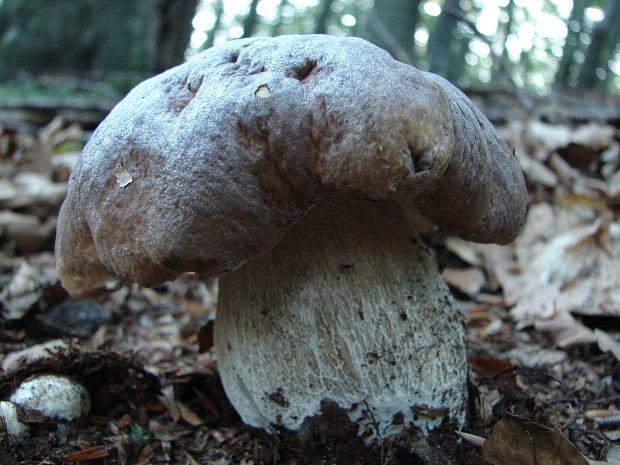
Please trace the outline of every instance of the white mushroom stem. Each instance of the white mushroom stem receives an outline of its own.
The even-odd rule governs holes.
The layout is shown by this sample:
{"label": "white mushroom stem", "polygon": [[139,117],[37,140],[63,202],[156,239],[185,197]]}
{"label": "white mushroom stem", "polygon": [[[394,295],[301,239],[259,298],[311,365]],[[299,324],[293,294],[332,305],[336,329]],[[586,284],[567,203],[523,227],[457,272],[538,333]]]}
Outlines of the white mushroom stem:
{"label": "white mushroom stem", "polygon": [[467,367],[463,330],[448,290],[441,278],[432,253],[408,224],[397,205],[389,200],[373,202],[332,199],[319,204],[291,229],[280,243],[267,254],[221,278],[219,304],[215,331],[218,365],[227,394],[244,421],[250,425],[269,429],[275,424],[298,431],[305,418],[321,414],[321,400],[330,400],[349,411],[350,418],[359,424],[358,433],[382,437],[414,425],[426,434],[447,418],[461,425],[465,416]]}

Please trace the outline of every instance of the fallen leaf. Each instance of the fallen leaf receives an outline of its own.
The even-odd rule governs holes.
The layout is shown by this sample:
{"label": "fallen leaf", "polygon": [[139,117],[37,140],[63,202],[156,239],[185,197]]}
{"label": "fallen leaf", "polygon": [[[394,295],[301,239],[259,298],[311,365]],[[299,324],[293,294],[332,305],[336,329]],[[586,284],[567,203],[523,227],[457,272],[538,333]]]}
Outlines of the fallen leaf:
{"label": "fallen leaf", "polygon": [[0,180],[0,208],[19,209],[41,205],[52,207],[54,211],[65,197],[67,189],[67,183],[57,183],[50,181],[46,176],[31,172],[22,172],[9,179]]}
{"label": "fallen leaf", "polygon": [[200,461],[199,463],[190,453],[185,450],[185,453],[188,465],[200,465]]}
{"label": "fallen leaf", "polygon": [[483,447],[485,440],[484,438],[469,433],[458,431],[456,431],[456,434],[460,436],[462,438],[474,445],[478,447]]}
{"label": "fallen leaf", "polygon": [[49,222],[42,224],[37,216],[18,213],[8,210],[4,210],[0,212],[0,234],[4,234],[7,239],[14,244],[19,251],[24,254],[31,254],[39,251],[45,243],[51,239],[53,231],[55,227],[55,221]]}
{"label": "fallen leaf", "polygon": [[43,343],[30,346],[24,349],[8,353],[2,361],[1,365],[3,370],[6,371],[12,370],[17,368],[21,365],[33,363],[39,360],[55,356],[62,353],[67,353],[69,350],[67,343],[60,339],[55,339]]}
{"label": "fallen leaf", "polygon": [[444,280],[450,285],[471,297],[475,297],[480,291],[486,282],[486,278],[483,272],[477,268],[470,267],[462,269],[456,268],[445,268],[442,273]]}
{"label": "fallen leaf", "polygon": [[[539,325],[549,331],[556,332],[566,329],[561,336],[555,337],[562,340],[562,346],[594,342],[594,336],[586,330],[568,314],[573,311],[586,315],[614,315],[620,312],[620,289],[617,285],[620,280],[620,224],[606,219],[604,214],[591,206],[572,207],[558,205],[538,204],[531,207],[523,233],[516,241],[514,247],[516,260],[512,268],[505,266],[496,270],[507,304],[512,305],[511,316],[523,327],[546,320],[554,320]],[[579,329],[579,333],[571,337],[568,329]]]}
{"label": "fallen leaf", "polygon": [[590,344],[596,342],[596,337],[591,329],[589,329],[567,312],[558,312],[551,318],[544,320],[537,320],[534,325],[539,330],[548,333],[553,339],[557,346],[562,348],[571,347],[579,345]]}
{"label": "fallen leaf", "polygon": [[117,421],[117,427],[121,429],[127,426],[131,423],[132,419],[130,415],[126,413]]}
{"label": "fallen leaf", "polygon": [[579,126],[576,130],[571,132],[571,141],[576,144],[582,145],[592,149],[598,151],[611,146],[615,142],[614,138],[616,134],[616,129],[612,126],[595,123],[590,123]]}
{"label": "fallen leaf", "polygon": [[21,319],[39,299],[42,292],[40,283],[42,276],[42,271],[26,262],[22,262],[8,285],[4,288],[0,294],[0,301],[3,307],[2,315],[9,320],[14,320]]}
{"label": "fallen leaf", "polygon": [[611,409],[599,409],[589,410],[585,412],[584,416],[589,419],[594,421],[600,425],[609,427],[610,426],[620,425],[620,410],[609,408]]}
{"label": "fallen leaf", "polygon": [[158,400],[168,409],[168,412],[175,423],[181,419],[181,415],[176,401],[174,397],[174,387],[170,385],[161,389],[162,395],[158,396]]}
{"label": "fallen leaf", "polygon": [[601,329],[595,329],[594,332],[599,347],[602,352],[611,352],[618,361],[620,361],[620,343],[609,334]]}
{"label": "fallen leaf", "polygon": [[486,440],[483,447],[484,457],[487,461],[494,465],[588,465],[587,461],[573,444],[569,441],[558,431],[518,416],[508,415],[496,423],[492,432]]}
{"label": "fallen leaf", "polygon": [[501,376],[499,379],[510,384],[515,384],[514,377],[514,371],[510,369],[513,367],[509,362],[493,357],[473,355],[468,358],[471,366],[474,371],[481,376],[489,377],[490,376]]}
{"label": "fallen leaf", "polygon": [[67,456],[62,458],[62,462],[80,462],[94,460],[106,457],[110,455],[110,453],[104,449],[104,446],[94,446],[71,454]]}
{"label": "fallen leaf", "polygon": [[184,403],[178,402],[177,404],[181,416],[183,420],[184,420],[188,423],[193,426],[197,426],[203,423],[203,419],[192,410],[186,405]]}

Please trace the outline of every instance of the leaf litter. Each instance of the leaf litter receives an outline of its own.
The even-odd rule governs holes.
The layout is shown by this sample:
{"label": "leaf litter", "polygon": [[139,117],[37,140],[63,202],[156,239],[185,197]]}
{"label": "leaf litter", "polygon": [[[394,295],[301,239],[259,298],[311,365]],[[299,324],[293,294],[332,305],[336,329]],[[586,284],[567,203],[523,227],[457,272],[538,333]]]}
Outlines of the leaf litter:
{"label": "leaf litter", "polygon": [[[0,129],[0,138],[10,137],[9,151],[0,154],[0,354],[3,371],[0,375],[0,400],[5,400],[20,382],[42,372],[74,376],[89,389],[94,411],[83,419],[63,424],[47,421],[30,423],[31,435],[20,449],[0,443],[0,463],[73,463],[146,464],[162,462],[184,464],[318,464],[330,460],[350,464],[378,464],[428,463],[404,450],[401,443],[387,441],[383,450],[357,451],[343,447],[344,439],[332,427],[320,431],[332,440],[327,450],[289,435],[278,439],[244,426],[226,399],[218,377],[212,339],[218,281],[205,281],[192,274],[153,290],[130,285],[96,303],[83,301],[59,318],[55,310],[70,302],[59,286],[51,250],[57,212],[78,153],[74,150],[89,134],[61,120],[53,120],[48,127],[32,132]],[[428,237],[436,249],[446,279],[463,314],[470,354],[472,407],[467,433],[478,439],[478,446],[459,439],[455,432],[443,439],[462,449],[463,463],[558,465],[592,463],[620,464],[620,285],[620,224],[620,151],[616,127],[595,123],[572,126],[519,120],[506,124],[500,129],[522,164],[530,189],[529,217],[523,234],[511,246],[472,244],[453,237]],[[131,175],[121,164],[114,172],[120,188],[132,182]]]}

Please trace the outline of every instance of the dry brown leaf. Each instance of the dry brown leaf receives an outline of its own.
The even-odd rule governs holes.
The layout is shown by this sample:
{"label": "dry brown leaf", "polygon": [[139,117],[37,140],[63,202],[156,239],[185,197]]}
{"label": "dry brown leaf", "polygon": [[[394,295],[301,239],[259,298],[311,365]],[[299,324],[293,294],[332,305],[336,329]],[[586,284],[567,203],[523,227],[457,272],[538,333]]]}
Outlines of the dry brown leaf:
{"label": "dry brown leaf", "polygon": [[0,234],[2,234],[20,250],[23,254],[30,254],[38,251],[46,240],[51,237],[52,230],[55,226],[51,224],[44,227],[37,216],[18,213],[8,210],[2,210],[0,213]]}
{"label": "dry brown leaf", "polygon": [[483,272],[477,268],[469,267],[471,268],[445,268],[442,273],[444,280],[450,285],[471,297],[477,296],[487,280]]}
{"label": "dry brown leaf", "polygon": [[66,183],[56,183],[51,181],[46,177],[36,173],[28,172],[22,172],[9,179],[4,179],[0,180],[0,208],[16,209],[42,205],[54,207],[54,209],[60,204],[66,195],[67,187]]}
{"label": "dry brown leaf", "polygon": [[[514,245],[516,260],[511,270],[508,266],[497,269],[497,276],[502,286],[507,304],[514,306],[510,314],[523,327],[542,320],[555,320],[540,326],[552,332],[564,331],[560,337],[563,346],[593,341],[593,334],[588,334],[572,317],[561,315],[576,311],[583,314],[598,315],[615,315],[620,313],[620,289],[617,284],[620,280],[620,224],[608,220],[606,210],[600,211],[592,205],[585,205],[581,202],[577,205],[558,205],[538,204],[531,207],[524,231]],[[570,329],[579,329],[579,333],[570,338]]]}
{"label": "dry brown leaf", "polygon": [[178,407],[177,403],[174,397],[174,386],[166,386],[161,389],[162,395],[158,396],[158,400],[168,409],[168,412],[175,423],[181,419],[181,414]]}
{"label": "dry brown leaf", "polygon": [[190,453],[186,450],[184,451],[186,456],[187,462],[188,465],[200,465],[200,461],[199,463]]}
{"label": "dry brown leaf", "polygon": [[571,142],[587,147],[593,150],[599,151],[611,146],[615,143],[614,138],[617,132],[615,128],[611,126],[598,124],[599,123],[589,123],[579,127],[571,133]]}
{"label": "dry brown leaf", "polygon": [[567,359],[567,353],[565,350],[549,349],[535,345],[528,345],[521,347],[516,347],[505,352],[503,355],[509,357],[515,364],[530,367],[541,367],[555,365],[560,363]]}
{"label": "dry brown leaf", "polygon": [[104,446],[94,446],[71,454],[67,456],[62,458],[62,462],[79,462],[90,461],[106,457],[111,454],[105,450]]}
{"label": "dry brown leaf", "polygon": [[43,268],[32,266],[24,261],[19,266],[9,284],[0,293],[0,301],[3,307],[2,316],[9,320],[16,320],[22,318],[40,298],[42,294],[43,282],[48,282],[50,277],[44,277],[45,274]]}
{"label": "dry brown leaf", "polygon": [[1,367],[5,371],[16,369],[23,364],[28,364],[46,358],[53,357],[59,354],[66,353],[69,351],[69,347],[66,342],[60,339],[55,339],[39,344],[32,345],[21,350],[8,353],[2,361]]}
{"label": "dry brown leaf", "polygon": [[584,415],[587,418],[594,421],[600,425],[604,426],[609,425],[618,425],[620,422],[620,410],[610,408],[606,409],[595,409],[586,411]]}
{"label": "dry brown leaf", "polygon": [[502,381],[508,381],[512,384],[514,384],[514,372],[511,371],[512,365],[508,362],[494,357],[484,356],[472,355],[468,357],[472,369],[478,374],[482,376],[496,376],[502,374]]}
{"label": "dry brown leaf", "polygon": [[611,352],[618,361],[620,361],[620,342],[615,339],[608,333],[600,329],[595,329],[594,334],[599,347],[602,352]]}
{"label": "dry brown leaf", "polygon": [[181,416],[186,422],[193,426],[197,426],[203,424],[203,419],[186,405],[179,402],[178,405]]}
{"label": "dry brown leaf", "polygon": [[558,312],[552,318],[545,320],[536,320],[535,327],[539,330],[548,333],[553,339],[556,345],[563,348],[586,344],[590,344],[596,342],[596,337],[591,329],[589,329],[567,312]]}
{"label": "dry brown leaf", "polygon": [[496,423],[492,432],[486,440],[483,447],[484,458],[493,465],[588,465],[587,461],[574,445],[563,436],[559,431],[544,426],[524,418],[508,414],[506,417]]}
{"label": "dry brown leaf", "polygon": [[472,434],[459,431],[456,431],[457,435],[474,445],[478,447],[482,447],[484,445],[485,439],[481,437]]}

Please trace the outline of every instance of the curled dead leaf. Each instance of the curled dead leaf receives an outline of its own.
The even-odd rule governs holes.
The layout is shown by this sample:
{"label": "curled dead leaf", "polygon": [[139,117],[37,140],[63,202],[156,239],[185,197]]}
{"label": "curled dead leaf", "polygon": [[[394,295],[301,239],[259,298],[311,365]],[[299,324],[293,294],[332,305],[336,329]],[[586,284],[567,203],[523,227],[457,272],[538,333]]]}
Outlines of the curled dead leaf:
{"label": "curled dead leaf", "polygon": [[608,333],[600,329],[595,329],[594,334],[599,347],[602,352],[611,352],[618,361],[620,361],[620,343],[613,337]]}

